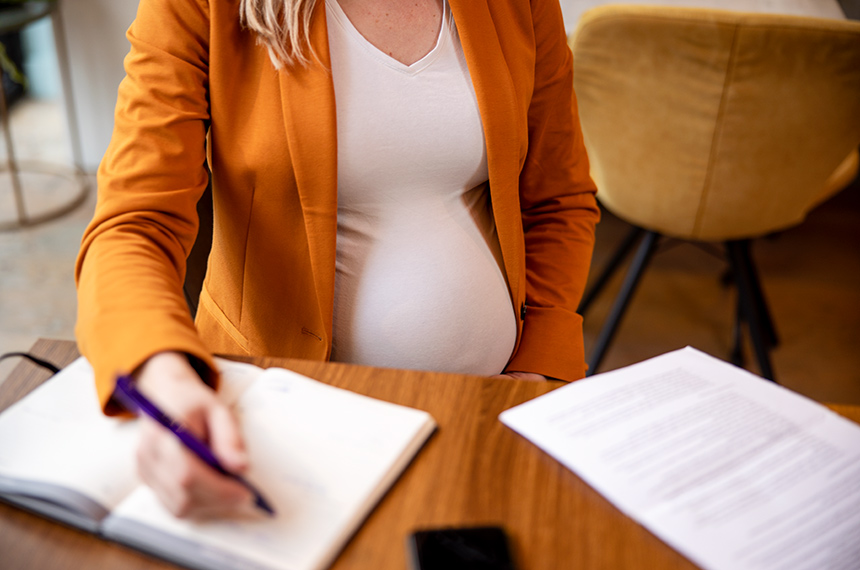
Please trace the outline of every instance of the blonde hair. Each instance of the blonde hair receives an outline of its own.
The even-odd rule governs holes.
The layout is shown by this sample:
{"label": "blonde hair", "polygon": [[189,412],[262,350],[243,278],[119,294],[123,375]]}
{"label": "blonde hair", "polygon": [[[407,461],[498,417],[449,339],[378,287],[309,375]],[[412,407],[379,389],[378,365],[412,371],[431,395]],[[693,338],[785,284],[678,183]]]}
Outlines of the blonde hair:
{"label": "blonde hair", "polygon": [[318,0],[240,0],[240,22],[245,27],[256,33],[258,43],[266,47],[272,62],[276,69],[280,69],[282,65],[307,65],[314,54],[309,38],[310,25],[313,12]]}

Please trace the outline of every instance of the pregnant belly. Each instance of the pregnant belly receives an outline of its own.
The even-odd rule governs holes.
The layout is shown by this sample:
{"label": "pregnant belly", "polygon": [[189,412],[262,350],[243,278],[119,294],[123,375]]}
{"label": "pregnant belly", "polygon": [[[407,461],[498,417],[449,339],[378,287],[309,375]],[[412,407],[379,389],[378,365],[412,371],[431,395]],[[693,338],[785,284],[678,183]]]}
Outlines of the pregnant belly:
{"label": "pregnant belly", "polygon": [[470,215],[459,216],[448,211],[431,212],[424,209],[411,215],[401,213],[389,221],[361,218],[339,227],[332,360],[376,366],[489,375],[501,372],[511,355],[516,338],[516,322],[506,283],[494,253],[497,248],[494,235],[485,236]]}

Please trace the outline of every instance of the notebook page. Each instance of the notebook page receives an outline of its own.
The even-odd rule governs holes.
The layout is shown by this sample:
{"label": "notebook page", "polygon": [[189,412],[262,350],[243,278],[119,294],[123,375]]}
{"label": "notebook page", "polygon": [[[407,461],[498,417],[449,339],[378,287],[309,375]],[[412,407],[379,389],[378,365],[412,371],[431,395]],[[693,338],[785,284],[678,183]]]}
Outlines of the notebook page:
{"label": "notebook page", "polygon": [[265,370],[255,365],[233,361],[222,358],[216,357],[214,361],[220,373],[220,379],[218,387],[218,395],[219,399],[230,407],[234,407],[243,393],[251,386]]}
{"label": "notebook page", "polygon": [[105,416],[101,411],[89,363],[80,357],[24,398],[0,414],[0,474],[4,479],[3,492],[16,488],[15,481],[27,481],[25,492],[36,494],[40,483],[49,485],[52,500],[59,500],[58,487],[73,490],[87,497],[107,511],[116,505],[138,484],[134,459],[136,444],[134,422]]}
{"label": "notebook page", "polygon": [[[186,546],[181,552],[176,542],[161,556],[183,558],[183,563],[202,557],[210,568],[253,567],[306,570],[326,567],[434,429],[434,420],[425,412],[391,404],[337,389],[282,369],[268,369],[242,396],[237,407],[251,464],[247,478],[258,487],[278,513],[273,519],[261,514],[251,519],[203,522],[182,521],[170,516],[147,488],[139,489],[117,509],[105,526],[109,533],[132,540],[136,525],[144,525],[185,540]],[[235,562],[244,559],[248,564]]]}
{"label": "notebook page", "polygon": [[[91,366],[82,356],[0,415],[0,493],[18,495],[15,502],[56,518],[62,518],[62,510],[42,503],[57,503],[93,519],[101,519],[139,484],[136,474],[137,421],[106,417],[99,407]],[[263,372],[259,367],[218,358],[216,362],[222,374],[219,396],[229,403],[234,401]],[[65,521],[94,530],[94,526],[76,519]]]}
{"label": "notebook page", "polygon": [[718,570],[775,569],[809,570],[847,567],[841,563],[858,559],[860,528],[860,427],[812,401],[688,347],[620,370],[582,380],[502,413],[501,420],[566,465],[617,506],[704,569]]}

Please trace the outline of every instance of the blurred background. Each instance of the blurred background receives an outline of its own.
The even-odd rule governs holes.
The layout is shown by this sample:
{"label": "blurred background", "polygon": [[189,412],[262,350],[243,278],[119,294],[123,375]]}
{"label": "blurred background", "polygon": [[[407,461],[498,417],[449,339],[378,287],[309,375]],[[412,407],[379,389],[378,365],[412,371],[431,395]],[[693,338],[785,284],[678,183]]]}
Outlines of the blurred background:
{"label": "blurred background", "polygon": [[[84,201],[66,216],[32,227],[0,232],[0,353],[27,350],[38,337],[73,339],[76,303],[73,276],[74,262],[82,233],[95,205],[95,171],[110,138],[117,85],[123,77],[122,60],[128,49],[125,32],[135,15],[137,0],[68,0],[60,3],[57,15],[66,39],[61,46],[50,16],[29,24],[16,33],[0,36],[5,50],[27,79],[27,88],[7,79],[3,86],[10,103],[10,128],[18,160],[34,160],[84,170],[90,189]],[[812,212],[803,225],[756,241],[752,248],[781,342],[771,354],[776,375],[782,384],[819,401],[860,404],[860,187],[857,181]],[[735,314],[735,290],[721,279],[727,266],[715,258],[716,249],[669,241],[662,245],[642,283],[600,370],[611,370],[688,344],[726,360],[732,347],[732,325]],[[606,212],[598,230],[593,267],[600,268],[630,227]],[[621,280],[619,275],[588,312],[585,320],[586,354],[593,342]],[[29,208],[37,210],[75,190],[24,177]],[[794,0],[798,9],[830,10],[834,17],[860,16],[856,0]],[[17,211],[6,171],[0,173],[0,222],[14,219]],[[562,0],[567,31],[572,32],[581,13],[590,5],[610,3],[591,0]],[[16,363],[8,360],[0,364],[0,382]],[[701,3],[732,9],[734,0]],[[694,1],[666,0],[663,4],[691,5]],[[0,156],[6,158],[6,142],[0,139]],[[754,372],[754,360],[747,348],[747,361]]]}

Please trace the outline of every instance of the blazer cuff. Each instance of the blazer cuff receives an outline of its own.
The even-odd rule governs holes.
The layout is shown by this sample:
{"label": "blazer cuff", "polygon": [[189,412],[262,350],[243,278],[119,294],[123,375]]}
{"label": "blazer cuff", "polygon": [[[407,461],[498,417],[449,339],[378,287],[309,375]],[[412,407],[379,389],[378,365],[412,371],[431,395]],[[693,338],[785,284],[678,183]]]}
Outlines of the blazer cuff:
{"label": "blazer cuff", "polygon": [[[194,328],[178,327],[167,318],[165,323],[158,319],[151,319],[151,323],[129,327],[128,325],[111,327],[109,323],[99,324],[111,333],[98,336],[98,340],[92,339],[87,343],[79,342],[79,350],[90,362],[94,371],[96,386],[100,404],[107,415],[116,415],[124,412],[111,398],[114,391],[117,374],[131,374],[150,357],[160,352],[172,351],[187,354],[190,363],[205,383],[216,389],[218,381],[218,372],[212,356],[206,349]],[[88,345],[98,343],[97,350],[90,351]]]}
{"label": "blazer cuff", "polygon": [[527,310],[519,346],[516,352],[506,367],[505,371],[516,371],[538,373],[548,377],[570,382],[584,377],[586,369],[581,316],[575,313],[569,313],[556,309],[530,306]]}

